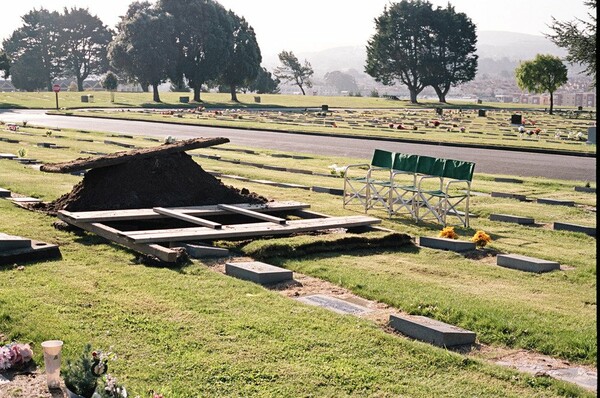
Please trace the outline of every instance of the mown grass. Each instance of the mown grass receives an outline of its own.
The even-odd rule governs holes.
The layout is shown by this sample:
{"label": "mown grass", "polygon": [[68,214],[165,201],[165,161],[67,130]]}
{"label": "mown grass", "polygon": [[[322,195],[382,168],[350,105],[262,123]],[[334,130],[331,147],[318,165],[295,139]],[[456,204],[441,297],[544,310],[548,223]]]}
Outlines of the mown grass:
{"label": "mown grass", "polygon": [[[388,334],[369,322],[302,305],[255,285],[212,272],[208,263],[197,261],[173,270],[138,265],[135,253],[89,234],[77,235],[52,229],[53,218],[21,209],[0,200],[0,223],[3,232],[60,244],[63,260],[28,264],[22,272],[9,266],[0,268],[0,331],[10,339],[35,342],[36,362],[42,364],[39,342],[57,337],[65,341],[65,357],[74,356],[88,340],[99,348],[111,348],[120,356],[110,370],[130,387],[131,393],[143,395],[148,388],[176,397],[205,396],[492,396],[587,396],[584,392],[568,384],[544,378],[528,376],[393,335]],[[570,269],[537,276],[498,267],[492,261],[466,259],[456,254],[425,249],[347,251],[290,258],[270,257],[272,263],[344,286],[363,297],[384,302],[404,311],[428,316],[476,331],[480,342],[503,347],[520,347],[587,364],[596,364],[596,239],[580,234],[491,222],[486,217],[492,212],[534,216],[542,224],[560,219],[595,226],[595,213],[583,209],[474,196],[471,211],[479,217],[471,219],[471,229],[456,228],[462,240],[481,228],[493,237],[490,249],[557,260]],[[110,152],[124,149],[103,144],[104,138],[146,146],[157,144],[142,139],[109,138],[107,134],[59,131],[47,137],[44,129],[23,129],[19,144],[2,143],[2,152],[14,152],[23,146],[30,156],[49,163],[81,157],[81,149]],[[0,187],[49,201],[68,191],[82,177],[42,173],[12,161],[0,160]],[[286,189],[225,179],[224,183],[247,188],[275,200],[295,200],[310,203],[312,210],[337,215],[362,213],[358,208],[342,209],[340,197],[296,189]],[[227,146],[193,151],[328,173],[328,165],[355,163],[358,159],[330,158],[310,155],[310,159],[275,158],[272,151],[257,150],[255,154],[226,151]],[[272,171],[208,159],[197,159],[204,168],[256,178],[340,188],[341,179]],[[532,196],[553,194],[595,207],[595,194],[573,192],[573,186],[584,182],[523,178],[524,184],[502,184],[503,188]],[[416,224],[401,214],[390,219],[381,211],[372,211],[387,227],[412,236],[436,236],[441,227],[430,223]],[[262,252],[265,245],[294,245],[294,237],[256,241],[238,247],[242,256]],[[476,174],[472,188],[480,192],[498,190],[492,176]],[[52,140],[70,148],[62,149],[38,148],[35,143]],[[75,141],[82,137],[95,142]]]}

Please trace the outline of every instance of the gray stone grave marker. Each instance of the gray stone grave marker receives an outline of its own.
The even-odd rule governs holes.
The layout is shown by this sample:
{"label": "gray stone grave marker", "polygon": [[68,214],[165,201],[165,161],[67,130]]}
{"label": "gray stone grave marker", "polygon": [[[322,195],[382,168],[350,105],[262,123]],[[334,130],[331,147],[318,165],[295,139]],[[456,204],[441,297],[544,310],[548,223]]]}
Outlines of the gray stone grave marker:
{"label": "gray stone grave marker", "polygon": [[557,262],[551,261],[515,254],[499,254],[497,257],[497,265],[508,268],[529,272],[541,273],[560,269],[560,264]]}
{"label": "gray stone grave marker", "polygon": [[457,252],[461,252],[466,251],[475,250],[476,247],[474,242],[464,241],[446,238],[436,237],[419,237],[419,245],[425,247],[444,250],[448,250]]}
{"label": "gray stone grave marker", "polygon": [[575,205],[574,201],[565,200],[561,200],[548,198],[537,198],[537,203],[543,204],[554,205],[571,206],[571,207]]}
{"label": "gray stone grave marker", "polygon": [[225,272],[228,275],[236,277],[240,279],[246,280],[261,284],[272,284],[291,280],[293,279],[293,275],[292,271],[261,262],[240,262],[230,263],[226,263]]}
{"label": "gray stone grave marker", "polygon": [[535,223],[535,220],[533,218],[516,216],[511,215],[499,214],[490,214],[489,219],[492,221],[497,221],[517,223],[523,225],[530,225]]}
{"label": "gray stone grave marker", "polygon": [[460,345],[469,345],[475,343],[476,335],[475,333],[464,329],[422,316],[396,315],[391,314],[389,320],[390,326],[397,331],[409,337],[430,343],[437,346],[444,347],[448,347]]}
{"label": "gray stone grave marker", "polygon": [[297,300],[307,304],[319,306],[341,314],[361,315],[372,312],[372,310],[366,307],[333,297],[325,295],[317,294],[315,295],[311,295],[298,298]]}
{"label": "gray stone grave marker", "polygon": [[567,223],[557,222],[553,222],[553,230],[561,230],[575,232],[579,232],[584,233],[591,236],[596,236],[596,228]]}

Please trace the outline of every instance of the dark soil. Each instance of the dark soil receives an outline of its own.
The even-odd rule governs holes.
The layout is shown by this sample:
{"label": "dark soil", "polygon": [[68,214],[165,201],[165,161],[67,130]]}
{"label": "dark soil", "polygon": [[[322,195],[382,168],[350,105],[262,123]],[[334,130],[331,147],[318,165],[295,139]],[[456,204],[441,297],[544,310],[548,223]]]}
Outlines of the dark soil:
{"label": "dark soil", "polygon": [[230,186],[225,186],[222,182],[206,172],[188,155],[183,152],[134,160],[117,165],[92,169],[87,172],[81,182],[74,186],[72,191],[49,203],[37,203],[30,207],[53,215],[59,210],[84,211],[111,210],[162,207],[195,206],[217,204],[250,203],[266,203],[267,199],[246,189],[239,190]]}

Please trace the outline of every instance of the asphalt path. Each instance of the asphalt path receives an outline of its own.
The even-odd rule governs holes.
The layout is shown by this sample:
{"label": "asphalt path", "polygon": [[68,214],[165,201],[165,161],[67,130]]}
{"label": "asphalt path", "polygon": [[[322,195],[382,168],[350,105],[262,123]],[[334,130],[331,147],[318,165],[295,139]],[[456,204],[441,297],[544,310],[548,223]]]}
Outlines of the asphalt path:
{"label": "asphalt path", "polygon": [[[26,121],[30,124],[52,128],[70,128],[162,138],[170,136],[180,139],[199,137],[227,137],[232,145],[309,154],[340,156],[369,160],[375,148],[407,153],[464,160],[476,163],[475,172],[528,177],[541,177],[585,181],[596,181],[596,158],[490,149],[407,143],[339,137],[328,137],[301,135],[291,133],[271,132],[214,127],[192,126],[144,122],[48,115],[42,110],[0,110],[0,121],[20,123]],[[0,142],[0,153],[3,146]]]}

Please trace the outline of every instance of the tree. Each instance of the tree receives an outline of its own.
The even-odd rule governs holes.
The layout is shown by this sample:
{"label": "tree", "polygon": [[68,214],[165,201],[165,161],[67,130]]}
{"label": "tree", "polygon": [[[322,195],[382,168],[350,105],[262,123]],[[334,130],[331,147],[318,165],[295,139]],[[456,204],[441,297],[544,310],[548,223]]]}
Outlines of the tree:
{"label": "tree", "polygon": [[232,47],[230,50],[230,58],[220,78],[223,84],[229,86],[232,101],[238,102],[236,91],[236,87],[246,86],[257,77],[262,59],[261,52],[253,29],[246,21],[243,17],[241,18],[231,11],[229,11],[229,16],[232,22]]}
{"label": "tree", "polygon": [[221,73],[226,67],[229,59],[233,41],[231,19],[224,7],[213,0],[160,0],[158,3],[159,9],[171,15],[177,21],[175,35],[174,47],[178,52],[177,56],[173,58],[177,64],[176,70],[171,77],[172,82],[182,82],[184,75],[194,93],[193,101],[201,102],[200,94],[204,83],[217,80]]}
{"label": "tree", "polygon": [[114,101],[114,91],[117,89],[118,85],[118,80],[117,76],[113,73],[112,72],[108,72],[104,78],[102,82],[102,87],[109,91],[111,95],[111,103],[115,102]]}
{"label": "tree", "polygon": [[11,82],[18,90],[35,91],[43,89],[47,86],[47,79],[45,74],[46,70],[42,60],[43,56],[35,52],[39,50],[32,49],[22,54],[11,66]]}
{"label": "tree", "polygon": [[[34,9],[21,17],[24,25],[13,32],[9,38],[3,41],[3,47],[6,54],[19,69],[18,75],[21,82],[38,82],[42,80],[49,92],[52,88],[53,80],[61,75],[61,67],[62,57],[60,51],[60,15],[57,11],[50,12],[42,7],[39,11]],[[24,56],[27,58],[27,63],[20,59]],[[35,73],[35,75],[25,76],[25,73]]]}
{"label": "tree", "polygon": [[553,115],[553,94],[557,89],[568,81],[567,74],[567,68],[559,58],[551,55],[537,54],[534,60],[521,62],[515,71],[518,86],[527,91],[540,94],[546,92],[550,92],[550,104],[549,113]]}
{"label": "tree", "polygon": [[447,94],[451,88],[474,79],[477,71],[478,57],[475,53],[477,40],[475,24],[463,13],[457,13],[452,5],[448,4],[446,9],[438,8],[434,10],[434,18],[432,22],[433,46],[427,53],[425,62],[427,75],[426,84],[432,86],[438,96],[440,102],[445,103]]}
{"label": "tree", "polygon": [[72,76],[76,78],[78,91],[83,91],[83,81],[91,74],[102,74],[108,69],[107,48],[112,39],[112,33],[97,16],[92,16],[87,9],[78,8],[66,9],[60,19],[60,35],[61,55],[64,57],[62,75],[66,77]]}
{"label": "tree", "polygon": [[261,67],[255,80],[249,84],[248,89],[253,92],[261,94],[279,93],[279,88],[280,80],[277,78],[273,78],[271,73],[265,68]]}
{"label": "tree", "polygon": [[430,50],[434,47],[435,32],[433,24],[436,17],[430,3],[426,1],[419,0],[413,1],[403,0],[398,3],[391,4],[389,8],[385,7],[382,15],[375,19],[376,33],[368,42],[367,49],[367,63],[364,70],[377,81],[387,85],[393,85],[396,79],[408,87],[411,103],[417,103],[417,96],[429,83],[427,79],[427,63],[431,58]]}
{"label": "tree", "polygon": [[[595,12],[587,14],[592,22],[585,21],[578,19],[574,21],[561,22],[553,18],[550,27],[555,33],[546,35],[550,40],[560,47],[567,49],[568,53],[566,60],[571,63],[577,63],[582,65],[586,65],[585,73],[593,78],[593,85],[596,86],[596,37],[597,21]],[[597,8],[597,0],[588,0],[583,3],[594,10]],[[578,23],[581,23],[581,28]]]}
{"label": "tree", "polygon": [[109,46],[108,57],[112,66],[116,69],[126,74],[130,79],[138,82],[147,89],[150,84],[153,88],[153,98],[154,102],[160,102],[160,96],[158,90],[158,86],[167,80],[168,76],[174,73],[178,53],[175,43],[175,23],[173,17],[146,1],[131,3],[127,13],[122,18],[117,27],[118,32],[114,39]]}
{"label": "tree", "polygon": [[0,51],[0,71],[4,71],[3,76],[6,80],[10,74],[10,60],[4,51]]}
{"label": "tree", "polygon": [[286,82],[292,82],[299,87],[303,95],[306,95],[304,88],[304,86],[309,88],[312,87],[312,83],[310,79],[314,72],[309,62],[305,60],[304,65],[300,64],[297,58],[292,51],[282,51],[278,56],[282,65],[275,69],[274,74],[277,78]]}
{"label": "tree", "polygon": [[351,92],[358,91],[358,86],[355,79],[352,75],[339,71],[333,71],[325,74],[324,79],[327,84],[335,87],[339,92],[344,91]]}

